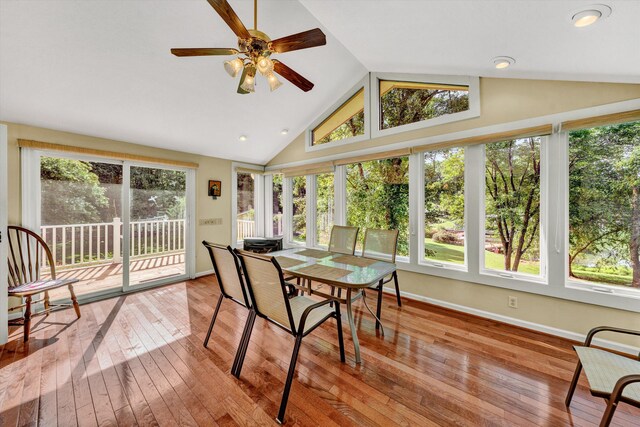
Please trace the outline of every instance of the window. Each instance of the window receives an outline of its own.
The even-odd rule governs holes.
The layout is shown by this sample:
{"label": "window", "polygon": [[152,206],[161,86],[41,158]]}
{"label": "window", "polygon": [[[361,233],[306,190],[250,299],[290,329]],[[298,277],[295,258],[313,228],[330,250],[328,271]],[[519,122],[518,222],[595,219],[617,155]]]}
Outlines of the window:
{"label": "window", "polygon": [[238,172],[237,175],[237,224],[237,241],[241,241],[248,237],[256,237],[255,201],[255,178],[254,174],[243,172]]}
{"label": "window", "polygon": [[316,245],[323,246],[328,246],[331,230],[334,223],[334,173],[327,173],[315,175],[316,185]]}
{"label": "window", "polygon": [[445,115],[469,110],[469,86],[461,85],[451,85],[405,81],[379,80],[379,94],[380,116],[379,129],[382,130],[413,123],[424,121]]}
{"label": "window", "polygon": [[306,176],[297,176],[292,178],[291,177],[292,187],[292,241],[304,244],[306,243]]}
{"label": "window", "polygon": [[574,131],[569,133],[569,250],[568,259],[570,280],[580,285],[603,284],[640,290],[640,121]]}
{"label": "window", "polygon": [[272,230],[273,236],[283,236],[283,174],[274,174],[272,178]]}
{"label": "window", "polygon": [[365,134],[365,111],[364,113],[365,99],[364,88],[362,88],[313,129],[311,133],[312,138],[311,145],[319,145],[363,135]]}
{"label": "window", "polygon": [[388,159],[363,162],[346,165],[346,201],[347,225],[361,227],[357,249],[361,250],[366,228],[387,229],[399,229],[398,250],[398,256],[409,256],[409,238],[408,234],[409,214],[409,157],[397,157]]}
{"label": "window", "polygon": [[432,261],[459,264],[465,264],[464,189],[464,149],[460,148],[429,151],[423,154],[424,170],[424,213],[425,229],[424,258]]}
{"label": "window", "polygon": [[540,160],[541,137],[531,137],[494,143],[485,145],[485,216],[484,263],[485,269],[523,273],[533,275],[540,275],[540,181],[541,177]]}

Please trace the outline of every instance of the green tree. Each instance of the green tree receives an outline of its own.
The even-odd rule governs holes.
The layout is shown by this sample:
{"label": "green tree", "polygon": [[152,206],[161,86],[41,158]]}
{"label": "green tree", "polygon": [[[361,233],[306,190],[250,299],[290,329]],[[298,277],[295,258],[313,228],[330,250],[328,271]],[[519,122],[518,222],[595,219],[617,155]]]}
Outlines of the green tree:
{"label": "green tree", "polygon": [[168,219],[181,219],[185,217],[186,172],[158,168],[136,167],[131,167],[130,185],[131,189],[131,220],[133,221],[164,217]]}
{"label": "green tree", "polygon": [[[408,208],[409,203],[408,194],[408,157],[403,157],[355,163],[347,166],[347,224],[363,228],[394,229],[399,229],[398,248],[398,254],[404,256],[409,255],[408,234],[409,213]],[[359,235],[360,245],[364,236],[363,231]]]}
{"label": "green tree", "polygon": [[495,231],[500,239],[504,261],[504,270],[517,272],[523,255],[532,248],[539,246],[540,190],[540,139],[534,137],[490,144],[486,146],[485,178],[486,190],[485,204],[486,214],[486,229]]}
{"label": "green tree", "polygon": [[403,125],[422,121],[444,115],[468,110],[468,92],[461,90],[423,89],[393,88],[383,95],[380,100],[381,110],[381,129],[387,129]]}
{"label": "green tree", "polygon": [[40,166],[41,174],[41,224],[46,225],[57,225],[99,222],[101,217],[101,210],[108,208],[108,199],[105,195],[106,191],[101,185],[98,176],[92,172],[92,167],[90,163],[76,160],[50,157],[42,157]]}
{"label": "green tree", "polygon": [[293,191],[292,190],[293,214],[293,222],[292,226],[293,234],[293,239],[297,241],[304,242],[306,239],[306,176],[297,176],[292,179]]}
{"label": "green tree", "polygon": [[575,131],[570,133],[569,156],[569,181],[570,185],[569,204],[570,236],[569,265],[571,277],[582,278],[581,273],[575,272],[575,265],[591,257],[597,258],[600,264],[608,265],[614,267],[622,263],[628,264],[632,270],[631,286],[640,287],[640,263],[639,256],[640,232],[640,122],[622,124]]}

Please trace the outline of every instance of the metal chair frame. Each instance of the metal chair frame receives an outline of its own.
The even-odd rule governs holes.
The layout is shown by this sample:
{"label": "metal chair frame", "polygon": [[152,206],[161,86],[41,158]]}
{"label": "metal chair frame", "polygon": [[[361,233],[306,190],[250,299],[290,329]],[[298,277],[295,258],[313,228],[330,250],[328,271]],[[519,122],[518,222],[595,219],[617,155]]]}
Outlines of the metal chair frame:
{"label": "metal chair frame", "polygon": [[[19,226],[8,226],[9,257],[8,262],[8,296],[23,298],[25,303],[9,308],[9,312],[24,308],[23,318],[10,321],[9,324],[22,324],[24,328],[23,338],[26,343],[29,339],[32,317],[43,315],[48,316],[51,312],[73,306],[78,319],[81,317],[80,309],[72,285],[80,280],[72,278],[57,280],[54,260],[50,249],[42,237],[30,230]],[[48,291],[67,286],[71,297],[72,304],[51,304]],[[41,250],[44,254],[50,269],[51,279],[43,282],[31,288],[19,289],[27,285],[35,283],[41,280],[40,258]],[[44,302],[44,310],[32,313],[32,304]],[[33,296],[44,292],[44,298],[33,301]],[[32,248],[32,239],[36,240]]]}
{"label": "metal chair frame", "polygon": [[[639,408],[640,406],[639,402],[625,398],[622,394],[626,386],[631,384],[640,382],[640,374],[633,374],[624,376],[618,379],[611,393],[603,393],[589,389],[593,396],[604,398],[608,403],[600,423],[600,427],[609,427],[619,402],[623,402]],[[591,329],[587,335],[584,345],[586,347],[590,347],[594,336],[598,333],[605,331],[640,336],[640,331],[606,326],[602,326]],[[579,379],[582,369],[582,363],[579,359],[565,400],[565,405],[569,407]],[[640,352],[638,356],[638,361],[640,361]]]}
{"label": "metal chair frame", "polygon": [[[377,292],[376,322],[375,328],[378,329],[382,326],[380,322],[381,316],[382,302],[384,285],[392,281],[393,279],[396,293],[396,298],[398,307],[402,306],[398,280],[397,271],[394,271],[389,277],[379,282],[374,288]],[[370,230],[368,228],[365,233],[362,256],[366,258],[378,259],[375,257],[367,256],[367,238],[369,235]],[[394,249],[391,258],[391,263],[395,263],[397,248],[397,243],[399,231],[395,229],[395,238]]]}
{"label": "metal chair frame", "polygon": [[308,315],[315,309],[330,304],[333,300],[328,299],[309,306],[304,310],[297,329],[289,302],[290,292],[288,292],[290,285],[285,282],[282,270],[275,257],[266,257],[242,251],[234,250],[239,257],[244,273],[247,287],[252,300],[255,301],[252,285],[246,266],[245,257],[252,257],[272,264],[277,271],[280,280],[281,290],[288,316],[289,325],[283,325],[261,312],[257,306],[253,305],[243,333],[243,337],[234,362],[235,370],[231,372],[236,378],[240,376],[256,316],[261,317],[292,335],[295,339],[295,343],[291,358],[280,407],[276,420],[280,424],[284,423],[285,414],[298,356],[299,351],[303,338],[314,330],[328,319],[332,317],[336,319],[341,363],[345,363],[345,357],[341,318],[339,303],[334,301],[334,310],[311,328],[305,331],[305,325]]}
{"label": "metal chair frame", "polygon": [[[241,268],[237,257],[231,246],[226,246],[213,243],[203,240],[202,243],[208,251],[212,262],[218,285],[220,290],[220,294],[205,338],[203,343],[203,347],[207,347],[221,304],[224,299],[228,299],[250,310],[251,308],[251,303],[246,288],[241,271]],[[213,248],[215,248],[228,251],[234,260],[234,263],[241,287],[244,301],[241,301],[228,294],[225,290],[225,286],[217,263],[214,256]]]}

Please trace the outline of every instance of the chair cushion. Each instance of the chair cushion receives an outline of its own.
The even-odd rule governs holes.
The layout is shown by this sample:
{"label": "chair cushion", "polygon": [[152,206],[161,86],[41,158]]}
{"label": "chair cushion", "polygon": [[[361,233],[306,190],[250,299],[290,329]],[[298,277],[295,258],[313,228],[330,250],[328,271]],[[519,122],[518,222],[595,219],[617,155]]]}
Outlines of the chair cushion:
{"label": "chair cushion", "polygon": [[19,286],[12,288],[8,290],[9,295],[29,295],[38,293],[68,285],[74,283],[78,282],[80,280],[73,278],[65,278],[67,279],[45,280],[40,280],[23,284]]}
{"label": "chair cushion", "polygon": [[[602,394],[611,394],[616,383],[623,376],[634,374],[640,374],[640,361],[632,359],[603,350],[591,347],[575,346],[574,348],[582,364],[590,386],[592,391]],[[624,388],[622,395],[626,398],[632,400],[640,404],[640,383],[633,383]]]}
{"label": "chair cushion", "polygon": [[[289,300],[294,321],[297,329],[299,326],[302,315],[306,308],[314,304],[318,303],[318,301],[304,296],[296,296]],[[312,310],[306,319],[304,331],[305,333],[321,322],[335,310],[328,305],[322,306]]]}

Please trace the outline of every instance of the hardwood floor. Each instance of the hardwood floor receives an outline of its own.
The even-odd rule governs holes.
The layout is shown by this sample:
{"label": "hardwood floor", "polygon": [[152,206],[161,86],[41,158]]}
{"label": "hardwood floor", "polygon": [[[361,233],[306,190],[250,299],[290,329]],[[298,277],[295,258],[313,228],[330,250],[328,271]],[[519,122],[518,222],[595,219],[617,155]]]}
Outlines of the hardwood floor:
{"label": "hardwood floor", "polygon": [[[274,425],[294,340],[281,330],[257,318],[240,382],[229,374],[247,311],[233,302],[224,301],[207,350],[201,345],[219,292],[212,276],[81,306],[83,317],[75,322],[74,310],[65,310],[34,321],[32,339],[24,346],[20,329],[13,329],[9,344],[0,347],[0,426],[35,425],[85,426],[130,425]],[[569,412],[563,403],[576,360],[569,341],[409,300],[398,310],[393,296],[385,296],[383,314],[386,336],[375,335],[374,322],[360,302],[355,305],[362,350],[363,365],[355,366],[347,324],[344,328],[348,363],[340,364],[335,326],[332,320],[304,338],[287,411],[287,425],[416,425],[597,426],[605,406],[602,400],[590,397],[583,377]],[[612,425],[625,426],[640,425],[640,410],[621,404]]]}

